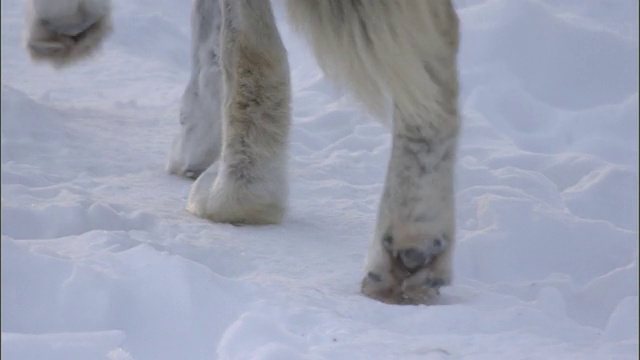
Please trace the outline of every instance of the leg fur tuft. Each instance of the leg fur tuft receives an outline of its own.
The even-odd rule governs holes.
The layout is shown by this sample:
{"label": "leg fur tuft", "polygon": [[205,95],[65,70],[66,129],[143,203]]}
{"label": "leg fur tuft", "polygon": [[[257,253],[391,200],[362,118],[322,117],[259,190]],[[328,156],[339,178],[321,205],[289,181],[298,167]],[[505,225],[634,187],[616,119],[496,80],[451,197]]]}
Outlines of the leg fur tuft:
{"label": "leg fur tuft", "polygon": [[429,103],[451,95],[442,93],[443,86],[455,96],[457,92],[456,75],[449,64],[455,60],[458,42],[457,18],[450,0],[406,0],[396,1],[374,0],[288,0],[288,10],[291,22],[308,37],[317,59],[327,76],[352,92],[374,113],[382,114],[386,96],[392,98],[395,105],[408,114],[423,114]]}

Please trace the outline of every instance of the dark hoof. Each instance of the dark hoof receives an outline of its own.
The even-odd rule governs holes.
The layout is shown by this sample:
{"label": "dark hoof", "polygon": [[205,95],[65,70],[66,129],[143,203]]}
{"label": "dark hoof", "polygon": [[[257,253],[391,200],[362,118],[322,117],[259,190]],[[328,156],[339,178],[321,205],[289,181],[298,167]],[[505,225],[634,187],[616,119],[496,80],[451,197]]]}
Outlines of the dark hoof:
{"label": "dark hoof", "polygon": [[378,283],[378,282],[382,281],[382,276],[379,274],[372,272],[368,272],[367,277],[374,282]]}
{"label": "dark hoof", "polygon": [[446,285],[446,283],[443,279],[435,278],[428,278],[425,282],[425,287],[429,288],[438,289]]}
{"label": "dark hoof", "polygon": [[424,264],[427,259],[427,254],[425,251],[415,248],[408,248],[410,249],[399,250],[398,254],[403,264],[409,269],[414,269],[418,268]]}
{"label": "dark hoof", "polygon": [[205,170],[197,170],[187,169],[189,170],[185,170],[184,175],[185,177],[196,180],[204,171]]}

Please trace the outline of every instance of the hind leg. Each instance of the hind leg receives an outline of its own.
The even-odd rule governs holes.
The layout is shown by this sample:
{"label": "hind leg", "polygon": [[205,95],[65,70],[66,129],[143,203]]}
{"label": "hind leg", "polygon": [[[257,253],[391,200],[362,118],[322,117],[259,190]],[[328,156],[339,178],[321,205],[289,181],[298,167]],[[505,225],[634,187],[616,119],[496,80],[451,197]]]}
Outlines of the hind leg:
{"label": "hind leg", "polygon": [[279,223],[284,215],[287,197],[287,146],[290,118],[290,97],[289,70],[286,52],[279,35],[269,1],[260,0],[225,0],[222,6],[223,24],[221,37],[222,41],[221,51],[223,88],[222,122],[222,149],[219,163],[200,176],[193,186],[189,197],[188,210],[199,216],[218,222],[260,224]]}
{"label": "hind leg", "polygon": [[438,292],[439,287],[450,283],[452,275],[451,261],[455,236],[453,177],[457,132],[457,122],[454,116],[435,127],[426,119],[416,119],[403,114],[397,108],[394,115],[392,152],[386,179],[384,192],[379,210],[376,231],[370,246],[365,267],[366,274],[362,282],[362,290],[366,295],[389,303],[419,303],[427,301]]}
{"label": "hind leg", "polygon": [[452,280],[452,262],[455,238],[454,175],[459,127],[458,104],[458,77],[456,64],[457,44],[457,19],[450,4],[441,3],[439,8],[435,2],[424,12],[430,14],[433,26],[431,42],[425,40],[425,46],[430,47],[421,56],[425,88],[420,105],[414,108],[403,107],[399,98],[394,98],[393,131],[392,149],[386,177],[384,191],[379,209],[376,229],[365,264],[365,276],[361,284],[363,293],[371,297],[390,303],[427,303],[438,293],[440,287],[450,284]]}
{"label": "hind leg", "polygon": [[191,77],[182,97],[180,112],[180,130],[174,140],[167,167],[168,173],[180,175],[195,179],[205,170],[219,158],[221,149],[222,115],[221,109],[222,97],[222,71],[220,61],[220,36],[222,24],[221,6],[218,0],[195,0],[192,7],[191,20]]}
{"label": "hind leg", "polygon": [[458,128],[457,102],[458,90],[457,68],[458,23],[453,4],[448,0],[362,1],[351,0],[288,0],[290,19],[309,39],[318,61],[328,76],[350,89],[373,110],[379,110],[387,95],[394,103],[392,150],[374,236],[369,248],[361,290],[365,295],[390,303],[419,303],[427,300],[451,280],[451,261],[455,236],[453,193],[453,176]]}

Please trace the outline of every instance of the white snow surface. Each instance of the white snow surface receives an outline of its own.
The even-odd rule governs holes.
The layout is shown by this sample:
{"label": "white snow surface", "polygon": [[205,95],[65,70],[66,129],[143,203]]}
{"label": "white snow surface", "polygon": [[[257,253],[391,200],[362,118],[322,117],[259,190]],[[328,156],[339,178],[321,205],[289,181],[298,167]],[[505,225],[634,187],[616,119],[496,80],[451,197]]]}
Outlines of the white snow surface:
{"label": "white snow surface", "polygon": [[281,225],[256,227],[215,224],[191,215],[184,210],[191,181],[166,174],[164,168],[173,135],[178,131],[178,107],[189,73],[189,7],[184,0],[115,0],[115,32],[96,58],[61,72],[30,63],[21,44],[24,4],[18,0],[1,2],[2,84],[2,240],[1,244],[2,359],[107,359],[112,360],[187,359],[638,359],[638,2],[634,0],[607,2],[572,0],[457,0],[463,39],[459,59],[462,90],[460,105],[464,123],[456,181],[458,233],[453,286],[444,288],[436,306],[392,306],[369,299],[358,293],[364,258],[372,232],[390,146],[389,132],[323,77],[304,42],[286,24],[282,4],[276,1],[277,20],[290,56],[294,93],[294,123],[290,145],[291,211]]}

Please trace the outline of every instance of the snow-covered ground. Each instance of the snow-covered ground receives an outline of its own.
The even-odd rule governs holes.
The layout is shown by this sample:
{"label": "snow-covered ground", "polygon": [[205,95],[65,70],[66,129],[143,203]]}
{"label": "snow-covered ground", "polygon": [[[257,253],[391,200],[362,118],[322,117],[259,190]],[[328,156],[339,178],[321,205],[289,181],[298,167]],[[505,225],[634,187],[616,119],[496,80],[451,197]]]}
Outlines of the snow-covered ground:
{"label": "snow-covered ground", "polygon": [[390,144],[389,133],[323,77],[305,44],[287,26],[278,2],[279,24],[289,52],[294,84],[294,124],[290,146],[292,191],[288,217],[281,226],[243,227],[212,223],[192,216],[183,209],[191,182],[163,172],[173,135],[178,131],[178,104],[189,73],[189,10],[185,0],[115,0],[115,32],[97,58],[61,73],[31,64],[21,46],[23,1],[1,1],[2,110],[2,359],[108,359],[113,360],[194,359],[638,359],[638,1],[630,0],[606,2],[574,0],[457,0],[463,36],[460,58],[464,126],[457,173],[458,242],[455,260],[456,280],[433,306],[390,306],[363,297],[358,291],[365,251],[372,231]]}

